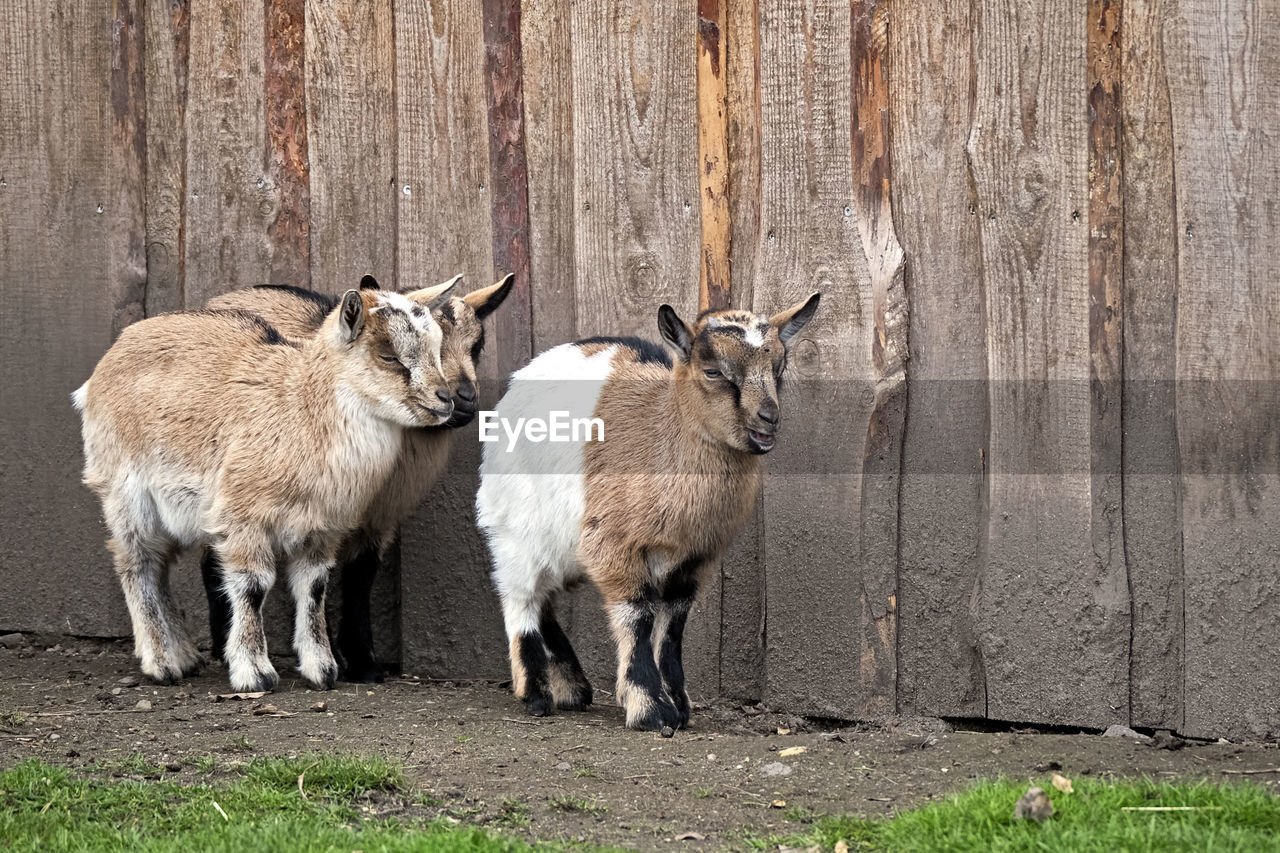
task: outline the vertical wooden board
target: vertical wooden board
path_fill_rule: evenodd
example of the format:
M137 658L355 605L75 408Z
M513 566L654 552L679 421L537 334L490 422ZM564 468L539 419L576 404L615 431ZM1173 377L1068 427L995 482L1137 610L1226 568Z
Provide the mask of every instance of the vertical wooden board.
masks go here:
M762 511L767 595L765 697L770 703L804 713L851 718L879 715L885 700L864 672L865 662L875 671L878 648L865 644L868 620L892 606L886 593L866 586L867 574L859 559L863 446L874 402L871 323L873 313L871 284L854 210L851 141L850 13L848 3L801 1L760 8L761 68L762 160L761 247L753 296L754 310L768 315L820 290L824 296L816 319L791 343L787 384L782 395L784 425L779 446L768 458Z
M728 0L698 0L697 78L698 176L700 187L701 228L702 238L699 271L699 309L727 309L731 303L729 257L731 232L729 186L728 127L728 71L727 66Z
M190 23L190 0L146 3L147 44L145 54L146 76L146 260L147 270L146 311L149 316L181 309L184 305L184 229L186 190L186 140L185 115L187 106Z
M310 215L305 223L283 209L272 230L273 278L293 283L308 282L314 289L336 295L359 284L361 276L371 272L385 289L396 285L396 202L390 188L396 169L395 60L391 1L307 4L304 35L299 33L297 49L305 45L305 56L287 62L292 22L281 24L277 45L267 47L279 55L276 64L305 73L305 92L278 93L279 107L268 111L274 173L290 182L281 197ZM391 559L376 578L372 596L376 646L381 662L400 661L400 567ZM310 260L305 280L287 271Z
M0 356L6 366L0 384L5 416L0 432L0 489L5 497L0 518L0 623L12 629L91 635L126 635L130 627L107 551L99 503L79 482L83 461L78 418L68 398L112 342L113 326L134 312L143 282L140 252L145 228L137 187L122 184L123 176L141 176L144 156L137 117L131 113L141 99L139 67L142 46L138 6L124 2L111 8L44 0L7 4L0 13L0 35L6 47L0 70L0 216L0 290L7 305L21 305L0 336Z
M310 162L310 189L311 281L316 290L336 295L358 285L362 275L372 273L384 288L395 288L396 216L394 195L388 191L396 171L395 60L391 1L368 2L350 1L306 5L306 146Z
M307 101L309 84L306 72L309 50L308 35L332 35L327 27L312 28L308 9L316 12L315 17L329 25L359 25L350 9L335 9L327 4L318 11L304 5L304 0L267 0L264 4L264 100L266 185L270 187L275 209L266 234L270 250L269 281L301 287L312 287L311 250L310 168ZM381 42L374 40L374 46L385 51L368 56L375 88L387 86L388 71L377 67L389 62L390 35L386 32ZM385 117L385 101L389 99L384 94L383 103L358 117ZM385 156L386 144L372 153L375 160ZM372 15L386 19L388 11L380 7ZM368 130L369 136L388 133L385 128ZM322 61L335 62L331 54L321 54ZM344 10L351 20L342 20Z
M491 283L493 264L484 64L485 56L480 5L464 2L429 3L421 1L395 3L396 111L398 146L395 192L398 219L397 278L400 288L427 286L464 272L468 289ZM480 453L475 432L469 428L453 435L453 455L440 483L417 514L402 527L401 578L403 666L413 673L447 676L501 676L506 670L506 645L496 598L490 586L487 551L475 528L473 506ZM480 370L481 407L491 408L497 393L495 347L486 347Z
M1123 323L1123 522L1126 558L1132 591L1131 712L1133 725L1175 729L1182 725L1182 638L1183 560L1178 497L1178 450L1175 406L1177 249L1173 164L1173 144L1166 71L1161 40L1164 4L1158 0L1124 0L1122 25L1123 199L1125 215Z
M760 253L761 175L761 152L759 7L756 0L727 3L725 43L728 178L730 303L735 307L752 308L756 265ZM765 595L762 517L758 511L734 542L721 567L720 687L723 694L737 699L759 700L764 688L764 641Z
M528 178L530 249L530 293L533 330L533 354L577 338L574 206L572 187L574 131L571 14L569 0L531 0L524 5L521 19L524 115Z
M696 66L697 11L693 0L665 0L649 4L618 4L596 0L572 5L573 119L574 256L576 271L576 336L633 334L656 340L657 307L665 301L688 319L697 314L700 246ZM579 593L569 598L574 645L595 670L587 673L611 691L613 680L613 643L596 596ZM708 629L719 633L718 603L704 592L689 622L686 663L693 695L718 678L717 644L704 643Z
M700 239L697 164L695 54L696 11L692 0L660 0L654 3L627 5L595 0L572 4L573 42L593 49L573 51L575 247L577 275L577 335L632 334L655 337L657 306L667 301L686 317L697 314L697 282Z
M1091 481L1091 419L1087 235L1084 17L1075 2L1046 0L1013 8L997 3L979 3L975 24L976 102L968 145L981 230L983 295L987 320L990 431L985 568L977 603L990 718L1099 726L1128 721L1128 591L1122 566L1095 551Z
M1180 448L1185 586L1185 732L1196 735L1270 739L1280 733L1280 658L1275 653L1276 627L1280 622L1280 448L1280 265L1275 250L1280 231L1275 199L1280 193L1280 163L1275 152L1275 133L1280 124L1280 96L1274 84L1280 71L1280 24L1271 3L1245 2L1229 10L1176 1L1167 6L1164 45L1173 126L1178 224L1177 362L1178 366L1177 423Z
M199 308L214 295L239 287L267 282L271 267L271 247L266 234L277 210L278 189L268 181L263 162L265 146L264 103L264 4L250 0L217 0L192 5L190 23L190 53L186 118L187 146L187 185L185 235L185 308Z
M980 544L986 520L983 502L983 459L986 448L986 320L980 295L974 291L982 270L978 226L965 150L970 125L971 7L937 0L909 14L893 15L889 24L891 131L894 146L893 189L898 234L905 253L906 286L911 298L909 385L900 506L898 696L903 713L980 717L986 714L984 675L971 602L982 574Z

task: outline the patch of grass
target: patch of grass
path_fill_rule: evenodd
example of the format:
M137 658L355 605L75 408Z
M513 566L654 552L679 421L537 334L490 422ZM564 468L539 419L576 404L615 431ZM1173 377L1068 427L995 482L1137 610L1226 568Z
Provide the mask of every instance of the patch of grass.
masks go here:
M564 793L551 797L548 805L554 810L562 812L579 812L589 814L597 817L607 812L608 808L605 804L594 798L577 797L569 793Z
M26 713L19 711L0 711L0 727L9 728L14 728L22 726L28 722L29 718Z
M700 798L710 798L714 793L714 789L710 787L705 787L695 790L695 797Z
M502 801L499 813L496 820L504 825L512 827L523 827L530 824L529 807L523 802L513 798L507 798Z
M1029 785L1025 781L1001 780L981 783L942 802L905 812L890 820L867 820L849 817L824 818L792 843L816 844L828 850L843 839L851 849L887 853L926 850L936 853L967 853L980 850L995 853L1028 853L1051 850L1060 853L1086 853L1090 851L1218 851L1222 853L1247 853L1273 851L1280 832L1280 798L1253 784L1172 783L1141 780L1110 782L1087 779L1074 779L1075 793L1066 795L1053 789L1047 779L1036 783L1050 794L1056 814L1044 824L1012 818L1013 806ZM1122 811L1132 806L1193 807L1196 811L1172 812Z
M197 771L208 776L217 770L217 760L215 756L211 754L207 754L194 759L194 766Z
M248 752L253 750L255 745L246 736L242 735L234 740L230 741L220 749L224 752Z
M786 809L784 816L787 821L794 822L807 822L812 820L816 816L812 809L802 806L793 806Z
M138 776L154 776L162 773L162 768L149 762L142 753L135 753L126 758L112 761L99 761L93 765L93 769L110 773L117 776L131 775Z
M461 744L465 744L471 742L474 738L471 736L459 736L455 738L456 743Z
M593 778L597 776L595 769L590 766L581 766L574 770L574 776L580 778Z
M323 758L311 757L283 761L257 760L247 766L244 777L222 785L180 785L169 781L143 782L77 778L67 771L32 760L0 773L0 835L5 849L163 853L196 850L266 850L302 853L349 850L382 851L386 853L530 853L534 848L518 839L498 837L474 827L458 827L404 817L396 820L363 819L346 796L358 791L397 788L404 783L399 769L380 759ZM298 793L296 776L307 767L307 781L307 798ZM542 845L539 850L562 849Z

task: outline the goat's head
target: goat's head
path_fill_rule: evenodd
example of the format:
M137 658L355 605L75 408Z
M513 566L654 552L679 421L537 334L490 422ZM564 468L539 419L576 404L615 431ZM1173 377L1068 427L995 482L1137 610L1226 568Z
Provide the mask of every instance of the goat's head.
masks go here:
M500 306L512 290L515 275L509 274L500 281L461 297L451 296L437 301L432 313L442 329L441 360L443 376L451 389L454 414L444 426L451 428L464 426L472 421L478 408L477 368L485 337L483 321Z
M668 304L659 309L658 323L661 335L676 352L675 376L686 391L697 395L701 423L706 432L729 447L757 454L768 453L774 446L781 415L777 391L786 365L787 343L810 321L818 306L821 294L817 293L770 318L741 310L708 311L699 315L692 325L685 323Z
M371 276L366 276L359 290L348 290L327 322L329 340L343 356L342 372L347 386L366 401L379 417L410 427L433 426L447 423L453 413L452 390L444 375L441 358L442 329L428 307L457 283L459 276L443 284L402 294L380 291Z

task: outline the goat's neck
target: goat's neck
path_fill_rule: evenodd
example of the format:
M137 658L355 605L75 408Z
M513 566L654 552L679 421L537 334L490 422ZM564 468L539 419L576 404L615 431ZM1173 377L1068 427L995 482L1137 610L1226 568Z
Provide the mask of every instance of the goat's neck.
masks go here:
M706 427L703 404L692 380L682 378L673 370L670 382L665 389L662 410L671 412L670 434L675 438L674 446L688 454L679 467L690 472L702 472L721 471L731 475L752 476L759 466L759 457L726 445Z

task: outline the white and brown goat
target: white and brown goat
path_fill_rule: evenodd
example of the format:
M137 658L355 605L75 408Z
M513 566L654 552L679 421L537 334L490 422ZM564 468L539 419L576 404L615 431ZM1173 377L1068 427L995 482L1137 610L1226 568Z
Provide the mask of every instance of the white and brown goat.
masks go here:
M786 364L786 345L812 317L820 300L818 294L770 318L743 311L704 312L689 326L666 304L659 309L658 329L675 356L674 362L660 346L636 338L594 338L552 348L513 375L511 388L497 405L496 417L507 424L559 417L562 422L594 418L602 427L588 441L487 443L476 504L478 524L488 538L508 638L514 690L531 714L544 715L554 707L578 709L592 701L592 689L553 611L556 594L572 581L587 576L602 593L617 646L617 696L631 728L650 730L685 726L690 715L682 662L683 628L705 570L717 562L752 511L760 480L760 456L773 448L780 417L778 386Z
M111 536L109 542L132 621L136 653L145 675L169 683L197 669L202 662L168 590L168 568L179 549L210 544L222 562L232 617L226 655L234 690L271 690L279 680L267 652L260 610L281 562L297 607L294 642L302 675L317 688L330 688L338 673L328 642L323 608L327 576L340 541L359 523L398 459L404 430L445 423L453 414L452 396L440 370L441 329L425 307L453 283L404 295L349 289L313 336L298 344L258 317L239 311L203 311L156 316L127 327L73 398L81 413L86 462L84 480L100 497Z
M344 679L365 683L383 680L375 649L369 601L373 582L397 536L399 526L423 500L446 465L453 431L472 422L478 407L477 364L485 340L483 321L501 305L513 287L514 275L508 275L497 283L462 296L445 295L430 307L442 330L441 372L453 398L454 414L443 426L404 431L400 457L384 487L375 495L358 527L344 541L338 551L339 580L342 594L335 649ZM236 290L213 298L206 308L248 311L276 327L285 337L300 341L314 334L337 302L330 296L298 288L270 285ZM213 657L222 658L231 617L230 604L224 590L222 569L215 550L206 549L201 566L209 607ZM372 277L365 277L362 288L377 287Z

